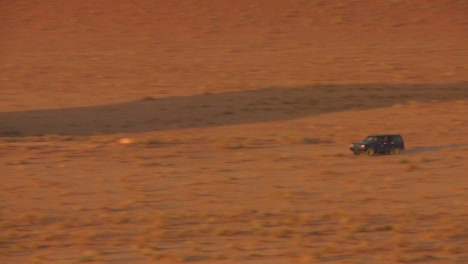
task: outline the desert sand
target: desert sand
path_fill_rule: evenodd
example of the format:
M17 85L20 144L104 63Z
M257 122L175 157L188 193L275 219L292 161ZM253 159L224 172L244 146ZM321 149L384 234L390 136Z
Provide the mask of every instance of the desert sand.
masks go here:
M468 263L468 16L468 2L463 0L409 1L299 1L244 1L175 0L167 1L41 1L2 1L0 20L0 263L8 263L205 263ZM358 141L371 133L401 133L408 148L399 155L355 156L347 149L352 141Z

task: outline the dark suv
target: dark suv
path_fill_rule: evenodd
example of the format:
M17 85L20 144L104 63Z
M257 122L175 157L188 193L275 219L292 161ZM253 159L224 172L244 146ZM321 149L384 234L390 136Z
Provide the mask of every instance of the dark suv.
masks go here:
M364 152L368 154L366 155L372 156L377 153L388 154L392 154L396 155L400 153L400 151L404 150L405 146L404 141L401 135L395 134L374 134L366 137L363 141L359 142L355 142L351 144L350 149L355 155L359 155Z

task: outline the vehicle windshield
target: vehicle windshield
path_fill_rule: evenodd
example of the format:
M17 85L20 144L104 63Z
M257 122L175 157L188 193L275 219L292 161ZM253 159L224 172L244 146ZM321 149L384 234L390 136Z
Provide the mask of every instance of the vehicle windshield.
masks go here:
M369 136L367 137L362 141L367 142L375 142L377 141L377 137L373 136Z

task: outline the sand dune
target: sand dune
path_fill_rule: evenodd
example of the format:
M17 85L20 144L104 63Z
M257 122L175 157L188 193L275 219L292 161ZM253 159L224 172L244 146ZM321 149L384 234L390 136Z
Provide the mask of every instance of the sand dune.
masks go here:
M455 0L417 1L208 1L200 0L148 1L23 1L4 1L0 18L0 221L0 258L2 263L376 263L467 263L468 167L464 161L468 158L468 71L468 37L467 2ZM408 149L399 156L353 156L347 146L371 133L402 133Z

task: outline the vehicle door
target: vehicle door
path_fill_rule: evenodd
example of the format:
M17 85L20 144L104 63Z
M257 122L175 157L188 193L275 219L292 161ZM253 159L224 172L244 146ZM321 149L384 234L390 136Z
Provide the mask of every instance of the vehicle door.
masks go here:
M393 141L391 136L385 136L384 138L383 136L381 147L381 152L390 152L392 150L393 146Z
M397 147L401 149L404 149L404 143L402 137L400 135L396 135L392 137L392 146Z

